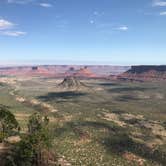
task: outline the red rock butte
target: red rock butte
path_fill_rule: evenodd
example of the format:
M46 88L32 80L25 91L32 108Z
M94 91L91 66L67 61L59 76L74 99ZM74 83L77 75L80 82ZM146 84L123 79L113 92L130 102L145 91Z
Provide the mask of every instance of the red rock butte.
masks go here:
M154 81L152 80L157 81L166 80L166 65L159 66L151 65L143 65L141 66L132 66L131 69L126 72L123 72L125 73L119 75L118 78L118 79L125 80L133 80L133 81L135 80L142 81L140 80L145 81Z

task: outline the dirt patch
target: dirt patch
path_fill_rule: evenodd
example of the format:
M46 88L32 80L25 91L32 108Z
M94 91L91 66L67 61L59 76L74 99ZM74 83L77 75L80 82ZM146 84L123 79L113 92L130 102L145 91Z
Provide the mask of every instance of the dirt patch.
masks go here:
M66 161L64 157L60 158L59 157L57 164L57 165L62 166L71 166L71 165L67 160Z
M4 153L9 150L9 147L4 144L5 143L0 143L0 154L3 153Z
M159 139L155 138L157 139L153 139L146 142L144 143L148 146L146 147L152 148L152 149L156 147L156 146L163 145L163 141Z
M139 166L143 166L146 160L137 155L134 154L129 152L124 152L123 156L122 154L123 158L124 158L128 160L130 162L136 162Z
M11 85L16 84L16 82L17 82L15 78L7 78L3 77L5 78L0 78L0 82L5 83Z
M112 121L122 127L126 126L126 123L122 121L119 119L119 115L114 113L105 113L104 116L103 120L104 119L110 121Z
M156 93L155 96L156 99L164 99L164 95L160 93Z
M40 106L44 109L48 111L53 113L59 111L52 106L52 105L42 102L39 101L35 99L29 100L23 97L17 95L16 96L12 90L10 93L13 97L14 94L16 101L17 101L21 103L22 103L26 102L31 104L35 106Z
M40 104L44 109L49 110L47 111L54 113L52 112L57 112L59 110L57 110L51 105L46 103L40 102Z
M79 140L74 142L74 146L78 146L90 143L91 141L91 139L81 139Z
M29 101L31 102L30 103L34 105L39 105L40 103L38 100L34 99Z
M120 114L110 113L105 113L103 119L110 121L112 121L118 125L122 127L130 127L134 130L133 131L131 134L132 138L136 141L146 144L148 147L153 148L158 145L163 145L166 141L166 131L164 127L158 122L157 121L147 120L141 115L136 115L124 113Z
M80 128L74 127L74 129L73 130L76 135L78 135L78 140L74 141L74 146L77 146L86 144L90 142L91 142L91 138L90 134L86 131L81 130Z
M90 134L88 132L84 131L79 128L75 127L74 129L74 133L79 135L79 139L73 143L75 144L73 145L77 146L89 143L90 142L91 142Z
M136 119L143 120L144 119L143 115L137 115L129 114L125 113L127 114L122 114L123 119L126 120Z
M153 148L156 146L165 144L166 140L166 131L165 129L159 122L155 121L149 121L145 119L141 119L143 120L136 121L138 122L130 126L134 129L134 132L132 132L132 138L137 141L146 144L148 147Z
M52 122L59 122L57 123L70 122L72 120L73 116L69 115L70 116L58 117L59 118L54 117L50 116L52 117L49 117L49 121Z
M16 101L22 102L21 103L26 101L26 99L22 97L16 97Z
M141 99L150 99L150 96L148 95L143 92L138 91L137 94L138 98Z
M8 142L12 144L20 142L21 140L20 136L13 136L9 137L5 140Z
M109 113L104 113L104 117L103 119L110 121L112 121L119 125L119 126L123 127L127 125L126 121L132 120L135 119L142 120L145 118L141 115L136 115L124 113L123 114Z
M15 113L16 119L19 120L23 120L28 119L31 114L23 113Z
M165 128L161 125L157 123L153 122L144 122L143 126L144 124L144 127L151 129L153 134L155 135L159 135L163 137L166 137L166 132Z

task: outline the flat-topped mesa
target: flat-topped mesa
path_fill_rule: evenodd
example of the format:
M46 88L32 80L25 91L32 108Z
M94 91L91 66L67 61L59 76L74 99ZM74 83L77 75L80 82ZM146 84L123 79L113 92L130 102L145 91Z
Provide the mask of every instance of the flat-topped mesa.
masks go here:
M37 66L33 66L32 69L33 71L37 71L38 69L38 67Z
M65 76L71 76L81 78L92 78L97 76L89 69L87 68L89 67L85 66L83 67L82 67L78 69L74 68L75 67L70 67L69 70L67 70L65 74L67 75Z
M130 69L117 77L119 79L123 80L140 81L157 81L166 80L166 65L157 66L153 65L143 65L141 66L132 66L131 69Z
M127 72L140 74L146 72L152 71L161 72L166 72L166 65L157 66L153 65L143 65L141 66L132 66L130 70L127 71Z
M55 74L55 70L50 71L49 68L50 67L44 66L34 66L32 67L24 73L26 73L26 75L31 76L54 76Z
M86 86L81 82L78 80L78 78L72 76L68 76L66 77L65 77L63 81L59 84L59 87L67 89L69 88L70 89L76 89L81 88Z

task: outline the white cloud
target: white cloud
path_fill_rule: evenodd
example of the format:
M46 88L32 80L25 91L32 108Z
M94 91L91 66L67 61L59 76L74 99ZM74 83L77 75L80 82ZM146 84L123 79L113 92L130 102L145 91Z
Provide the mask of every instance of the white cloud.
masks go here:
M90 20L90 24L94 24L96 22L94 20Z
M153 0L153 4L151 5L156 6L162 6L160 7L166 6L166 1L160 0Z
M53 7L52 4L46 3L40 3L39 5L42 7L48 8Z
M121 26L115 29L122 31L127 31L129 28L126 26Z
M99 17L104 15L104 12L94 11L93 14L94 16Z
M163 16L165 15L166 17L166 11L162 12L160 12L160 15Z
M7 3L11 4L15 3L13 4L18 4L23 5L31 3L31 4L36 5L47 8L52 7L54 6L50 3L42 2L40 4L40 0L6 0L7 2Z
M1 35L10 36L16 37L26 35L26 32L18 31L4 31L0 32Z
M0 30L8 29L13 27L15 25L13 23L3 19L0 19Z
M9 21L4 19L0 19L0 35L11 36L15 37L24 35L27 33L25 32L15 30L15 26L17 25Z
M25 4L35 1L33 0L7 0L8 3L12 3L21 4Z
M95 23L95 27L97 28L98 32L106 34L110 34L109 35L117 32L118 31L123 31L124 32L129 30L129 27L126 25L121 24L117 24L109 22L103 23L105 22L100 23L96 22L98 23Z

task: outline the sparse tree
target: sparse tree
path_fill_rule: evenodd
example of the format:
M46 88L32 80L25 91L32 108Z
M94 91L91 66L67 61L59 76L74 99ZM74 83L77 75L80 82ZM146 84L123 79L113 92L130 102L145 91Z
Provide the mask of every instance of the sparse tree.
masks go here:
M20 128L18 123L14 115L10 112L6 106L0 105L0 134L1 132L0 137L0 141L2 141L11 134L11 133L14 129L19 130Z
M51 137L50 137L48 125L49 125L49 120L47 116L44 116L44 118L41 114L37 113L36 113L31 116L30 115L28 126L28 134L21 138L23 139L18 143L18 145L15 149L13 160L15 164L15 165L20 166L24 165L25 166L48 166L49 164L48 159L49 161L50 156L54 156L49 150L49 149L51 145Z

